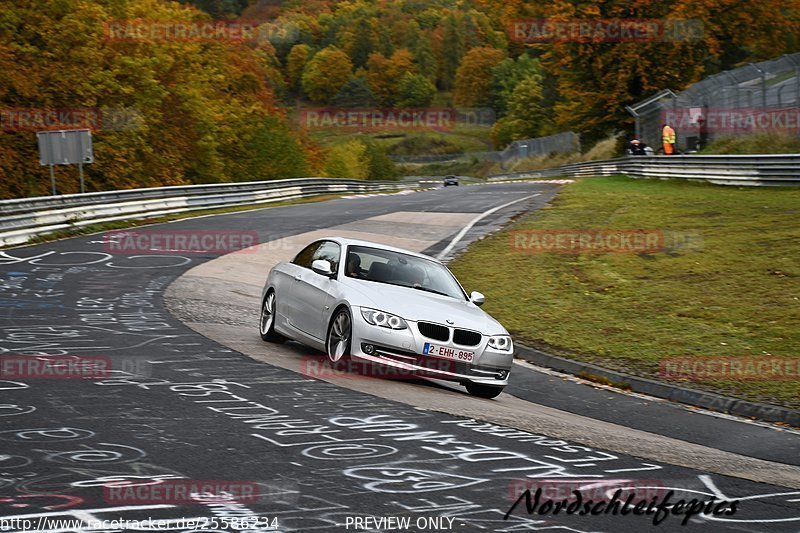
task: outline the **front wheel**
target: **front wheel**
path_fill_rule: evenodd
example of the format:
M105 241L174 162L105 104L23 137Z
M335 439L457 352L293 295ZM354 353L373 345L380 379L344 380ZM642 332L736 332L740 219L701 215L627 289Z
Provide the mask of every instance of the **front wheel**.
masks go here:
M468 393L474 396L487 399L491 399L496 397L503 391L504 387L469 383L465 385Z
M275 331L275 295L274 291L270 290L263 302L260 319L259 330L262 340L268 342L281 343L286 340L284 336Z
M329 327L326 344L326 350L329 362L336 364L347 361L350 355L351 346L352 324L350 312L346 308L342 308L335 315Z

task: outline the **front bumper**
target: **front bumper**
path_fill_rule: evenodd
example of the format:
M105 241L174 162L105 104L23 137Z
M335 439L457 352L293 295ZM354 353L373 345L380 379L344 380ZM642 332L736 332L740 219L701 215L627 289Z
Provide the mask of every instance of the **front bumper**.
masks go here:
M429 338L420 333L416 322L406 320L409 328L402 330L393 330L372 325L365 321L358 308L354 308L351 353L354 358L386 366L399 370L398 375L414 375L464 383L474 383L502 387L506 386L513 361L513 352L501 352L488 347L488 336L483 334L479 344L475 346L464 346L455 344L451 341L440 341ZM472 351L476 354L470 363L432 356L423 354L425 342L456 349ZM373 349L370 354L364 350L366 345L372 345Z

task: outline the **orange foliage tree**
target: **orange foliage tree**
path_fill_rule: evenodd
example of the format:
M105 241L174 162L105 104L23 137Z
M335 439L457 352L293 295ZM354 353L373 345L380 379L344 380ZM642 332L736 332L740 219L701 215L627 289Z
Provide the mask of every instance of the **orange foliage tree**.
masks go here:
M559 97L554 110L557 130L576 129L596 138L611 132L614 128L629 125L631 120L624 107L660 90L668 88L678 91L708 75L723 69L733 68L740 62L767 59L798 46L788 41L792 26L791 10L783 0L678 0L671 2L644 0L635 3L612 0L576 1L556 0L552 3L519 5L518 17L543 18L556 21L596 21L606 19L641 19L654 22L665 29L665 36L653 40L610 42L553 42L528 44L541 56L548 71L555 79ZM671 32L676 28L688 29L692 32Z
M189 6L155 0L87 2L80 0L63 0L58 3L20 0L4 8L4 28L0 36L0 103L5 131L0 136L0 198L49 194L48 171L38 165L35 131L45 129L70 129L87 125L93 129L95 163L85 166L88 190L263 179L304 175L309 172L306 146L288 127L276 103L272 83L283 83L271 45L220 39L183 39L127 33L123 30L131 20L166 22L209 22L209 16ZM77 171L74 167L57 169L59 192L77 192ZM68 119L33 119L58 110L73 118L85 114L96 116L97 120L79 124ZM285 147L280 153L264 154L260 147L267 138ZM120 33L111 33L113 27L123 28Z
M379 53L374 53L369 56L366 75L370 88L380 104L390 106L396 104L401 79L405 73L417 74L417 69L412 54L406 49L398 49L388 58Z
M503 59L505 55L502 50L486 47L480 47L472 49L465 54L460 65L457 70L455 80L454 100L456 104L469 107L486 106L491 105L491 93L492 71Z

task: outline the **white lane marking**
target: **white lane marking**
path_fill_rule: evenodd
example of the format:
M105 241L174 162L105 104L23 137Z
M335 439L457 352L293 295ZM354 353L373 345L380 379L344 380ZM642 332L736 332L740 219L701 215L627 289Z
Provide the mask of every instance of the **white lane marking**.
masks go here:
M477 222L497 211L524 200L538 196L542 193L536 193L501 205L484 212L475 218L460 231L453 239L444 250L437 255L437 259L441 259L451 252L455 246Z
M592 386L592 387L648 401L670 405L693 413L702 414L733 421L740 422L784 432L800 435L800 431L790 427L780 426L776 424L747 419L738 416L691 406L685 404L622 389L588 380L533 364L527 361L514 359L514 363L534 371L567 380L579 384Z

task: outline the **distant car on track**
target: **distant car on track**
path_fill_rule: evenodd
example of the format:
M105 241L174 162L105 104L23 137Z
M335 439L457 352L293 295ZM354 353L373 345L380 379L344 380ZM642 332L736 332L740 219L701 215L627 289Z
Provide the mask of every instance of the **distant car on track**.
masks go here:
M457 382L465 386L471 395L493 399L507 385L513 359L513 345L511 337L501 324L479 308L485 297L476 291L468 295L447 267L432 257L380 244L336 237L315 241L307 246L290 262L281 262L270 270L262 292L260 335L264 341L281 342L289 338L326 352L329 361L335 366L350 359L377 364L402 372Z
M458 186L459 184L459 179L457 176L449 175L451 176L446 176L444 180L444 186L446 187L451 185Z

